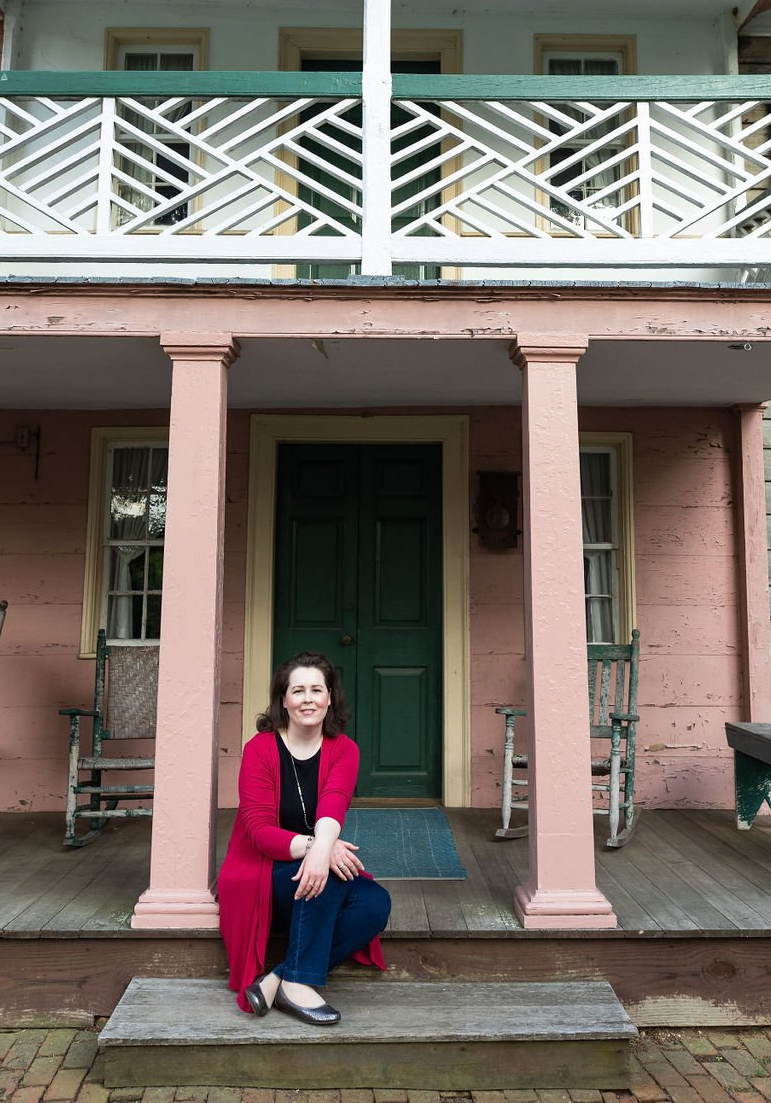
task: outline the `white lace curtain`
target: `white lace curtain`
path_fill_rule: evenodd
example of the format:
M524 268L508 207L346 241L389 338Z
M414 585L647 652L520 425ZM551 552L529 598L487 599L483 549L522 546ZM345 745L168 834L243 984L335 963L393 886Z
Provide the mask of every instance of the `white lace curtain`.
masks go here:
M607 545L612 545L611 496L609 457L607 453L582 453L580 458L581 472L582 512L587 628L588 642L614 642L613 608L613 552Z
M167 491L168 450L164 445L115 448L112 454L112 470L110 490L108 541L107 631L108 639L158 639Z
M107 636L111 639L135 638L134 617L134 601L131 565L145 555L145 541L147 534L147 515L150 449L146 448L120 448L113 452L113 472L110 505L110 537L112 541L143 541L141 545L113 543L110 550L110 574L108 607ZM141 596L143 587L138 589Z

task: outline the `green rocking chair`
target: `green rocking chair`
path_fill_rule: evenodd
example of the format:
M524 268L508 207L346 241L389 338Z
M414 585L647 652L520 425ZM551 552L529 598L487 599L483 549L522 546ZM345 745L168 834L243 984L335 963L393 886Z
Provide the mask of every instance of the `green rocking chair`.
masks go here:
M639 629L633 629L631 643L621 645L587 644L589 721L592 746L591 769L593 792L603 794L605 799L594 807L594 813L609 816L610 836L607 841L607 847L620 848L627 843L640 815L634 804L636 726L638 722L637 702L640 643ZM526 710L507 706L496 708L495 712L505 716L505 734L502 791L502 827L496 831L496 838L516 838L527 834L527 827L510 827L512 808L528 809L526 794L527 778L516 777L516 772L528 770L528 755L514 753L515 718L527 716ZM623 830L618 829L623 814ZM514 799L514 791L522 794Z
M152 771L155 758L122 756L104 752L119 739L155 738L158 665L158 646L107 644L105 630L100 629L97 640L94 701L92 709L64 708L58 711L70 720L70 741L64 846L81 847L96 838L112 818L152 816L151 807L118 807L120 802L146 800L153 796L153 782L123 784L103 779L103 774L113 775L121 771ZM81 721L85 718L92 721L91 754L83 754L81 747ZM77 820L88 820L88 831L76 835Z

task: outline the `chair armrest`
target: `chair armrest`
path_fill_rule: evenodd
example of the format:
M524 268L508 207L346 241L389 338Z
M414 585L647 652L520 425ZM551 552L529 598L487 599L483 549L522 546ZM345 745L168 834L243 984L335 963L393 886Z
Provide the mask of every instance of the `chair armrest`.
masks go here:
M96 717L100 714L92 710L86 710L78 708L66 708L58 710L59 715L64 715L72 717L75 716Z
M611 712L609 716L611 720L615 720L627 723L639 722L640 718L638 714L615 712Z
M505 707L495 707L495 713L509 716L518 716L523 717L527 715L526 710L507 706Z

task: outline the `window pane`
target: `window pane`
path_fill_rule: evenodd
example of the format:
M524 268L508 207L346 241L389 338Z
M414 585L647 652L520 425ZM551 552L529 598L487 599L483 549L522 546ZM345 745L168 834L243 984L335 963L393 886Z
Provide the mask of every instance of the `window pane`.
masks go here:
M155 71L157 68L157 55L154 53L126 53L124 61L124 69L127 71Z
M612 643L614 638L612 608L612 602L610 598L588 598L586 602L587 641L591 643Z
M611 505L610 500L594 499L584 499L582 504L583 524L583 540L586 545L612 543Z
M163 567L163 548L159 547L149 548L148 572L147 585L148 591L159 591L162 589Z
M144 566L145 548L130 545L128 546L112 546L110 553L109 590L121 592L144 591Z
M133 596L108 595L107 632L108 639L141 639L143 598L141 594Z
M148 595L147 600L147 616L145 632L145 638L151 640L160 639L161 604L162 600L161 595Z
M161 53L159 59L159 69L162 71L192 71L194 58L190 51L183 52L167 53Z
M612 517L611 474L610 456L608 453L582 453L580 459L583 535L583 544L613 544Z
M151 539L162 539L165 534L167 487L168 449L153 449L152 456L152 467L151 490L149 508L148 534Z
M612 580L613 553L609 550L584 550L584 578L585 592L587 596L611 596L613 591Z
M149 472L149 450L145 448L116 448L113 454L112 492L110 505L111 519L110 537L127 540L143 539L145 535L147 501L146 494Z

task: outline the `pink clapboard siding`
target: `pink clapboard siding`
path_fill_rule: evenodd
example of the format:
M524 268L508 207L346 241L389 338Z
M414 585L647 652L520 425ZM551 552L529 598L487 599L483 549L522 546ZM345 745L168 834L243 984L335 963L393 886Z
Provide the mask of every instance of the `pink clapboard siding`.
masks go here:
M639 700L642 719L638 729L638 797L643 804L661 807L726 807L732 804L732 765L724 734L724 721L739 718L741 706L741 664L732 475L733 421L728 410L586 408L579 415L583 431L633 433L633 467L637 620L642 642ZM472 668L472 802L478 807L499 803L503 722L493 711L496 704L522 704L525 693L521 549L504 553L488 552L472 544L471 630ZM478 410L471 414L471 469L519 469L520 429L519 410ZM524 745L524 723L517 734Z
M581 429L634 434L634 504L637 617L642 636L638 789L640 801L652 806L706 807L731 805L731 761L725 745L723 724L741 715L741 661L738 625L736 539L731 485L734 430L730 412L717 410L587 408L580 413ZM62 810L66 777L67 725L56 709L68 705L87 705L92 696L93 662L77 659L82 598L91 427L166 424L167 411L0 412L0 440L12 440L18 425L40 425L40 478L34 479L34 457L6 448L0 458L0 589L11 605L0 645L0 810ZM493 707L524 700L525 669L522 548L502 553L483 550L472 534L470 594L471 660L472 799L476 807L499 804L503 725ZM228 444L219 793L221 806L235 805L240 760L247 518L249 411L231 411L228 423ZM519 408L479 408L469 411L471 508L475 504L477 470L521 470L521 425Z

